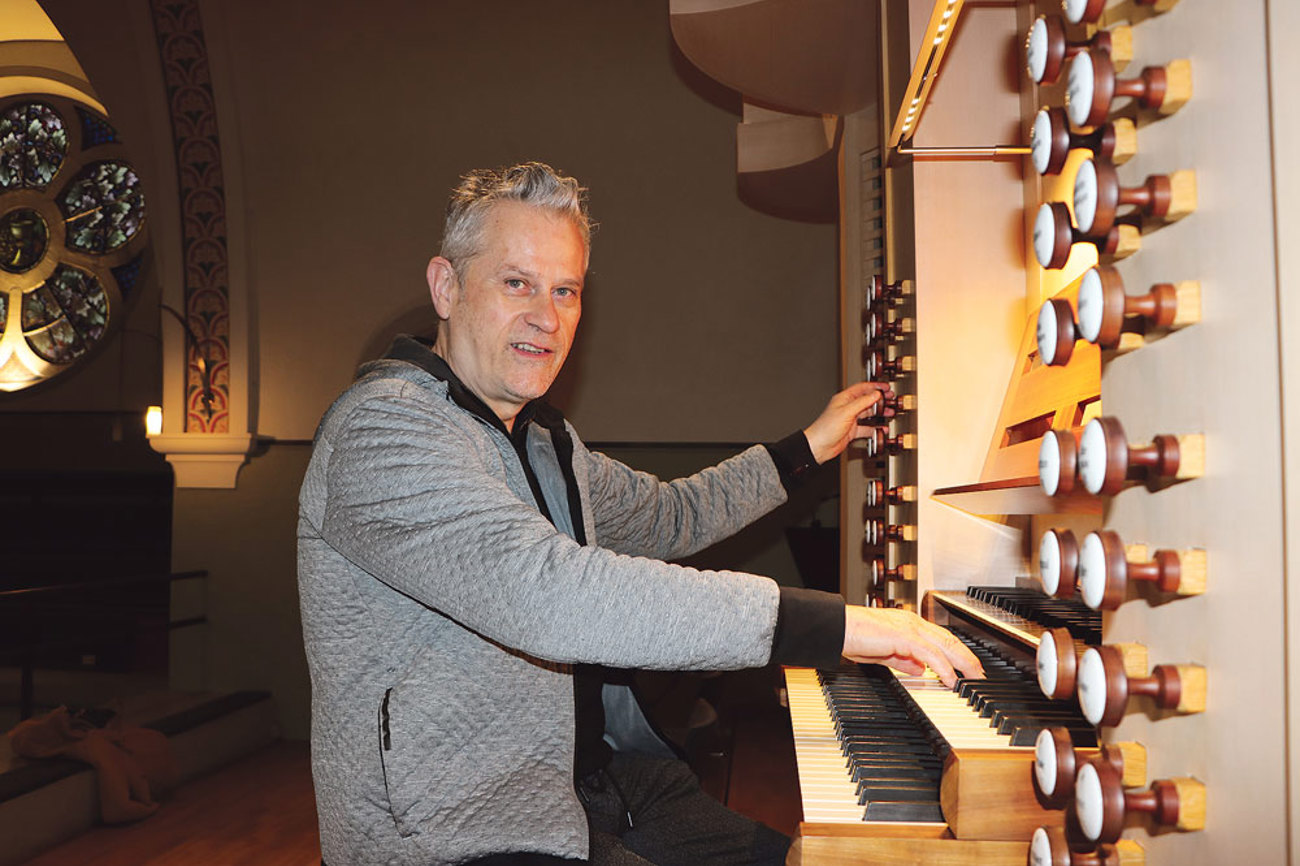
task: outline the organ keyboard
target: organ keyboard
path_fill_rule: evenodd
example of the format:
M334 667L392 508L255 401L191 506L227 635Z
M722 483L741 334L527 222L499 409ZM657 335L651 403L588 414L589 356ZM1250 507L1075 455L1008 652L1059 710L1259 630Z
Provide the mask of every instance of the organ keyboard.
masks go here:
M973 587L965 593L929 593L925 605L979 656L988 677L982 680L960 679L955 690L943 686L931 671L916 677L877 666L846 667L832 671L787 668L786 679L804 811L803 837L823 835L906 836L958 842L970 840L1027 840L1037 826L1063 821L1061 814L1045 812L1034 797L1031 771L1037 734L1046 727L1067 727L1076 746L1096 747L1096 730L1084 720L1075 701L1050 701L1042 696L1035 681L1034 648L1046 627L1068 627L1082 642L1099 636L1099 615L1074 600L1052 599L1034 589ZM1025 862L1023 846L1009 862Z

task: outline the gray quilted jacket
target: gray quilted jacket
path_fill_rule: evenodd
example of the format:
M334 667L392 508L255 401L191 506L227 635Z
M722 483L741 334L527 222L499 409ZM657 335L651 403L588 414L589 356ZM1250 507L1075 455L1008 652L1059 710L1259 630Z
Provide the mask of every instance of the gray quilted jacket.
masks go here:
M568 426L587 546L574 541L560 459L550 431L530 423L526 451L556 526L539 513L519 456L504 432L458 405L446 382L410 362L386 360L367 365L322 420L300 496L299 583L305 641L313 684L312 759L324 859L333 866L352 864L455 864L494 852L519 850L585 858L588 844L586 817L573 789L574 701L570 664L583 663L662 669L732 669L766 664L778 613L778 585L766 578L731 572L704 572L659 561L685 556L735 532L786 499L772 457L759 445L690 478L666 484L585 448Z

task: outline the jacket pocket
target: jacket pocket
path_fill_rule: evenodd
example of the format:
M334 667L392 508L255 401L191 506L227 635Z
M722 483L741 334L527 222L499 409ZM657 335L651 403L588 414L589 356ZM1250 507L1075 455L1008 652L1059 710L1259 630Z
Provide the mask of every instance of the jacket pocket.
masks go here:
M449 793L443 769L448 756L441 753L436 732L439 727L418 704L403 703L403 690L399 687L386 690L379 704L377 716L377 745L385 792L389 808L399 834L403 837L412 837L420 834L432 813L444 805Z

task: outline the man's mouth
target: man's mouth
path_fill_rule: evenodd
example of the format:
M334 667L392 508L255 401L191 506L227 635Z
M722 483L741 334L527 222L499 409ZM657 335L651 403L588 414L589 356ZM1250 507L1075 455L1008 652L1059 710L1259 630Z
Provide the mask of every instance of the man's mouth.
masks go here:
M530 343L521 342L511 343L511 347L521 352L531 355L535 355L539 356L543 355L550 354L551 350L540 347Z

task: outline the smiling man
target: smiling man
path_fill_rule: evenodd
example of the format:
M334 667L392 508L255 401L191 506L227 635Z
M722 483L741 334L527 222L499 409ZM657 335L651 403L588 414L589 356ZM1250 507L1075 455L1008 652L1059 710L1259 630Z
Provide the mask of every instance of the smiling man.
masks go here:
M840 596L778 586L769 578L733 572L704 572L668 563L727 537L783 502L809 466L832 459L866 430L856 421L889 389L865 382L835 395L812 425L775 444L755 447L686 479L664 483L585 448L571 425L541 399L565 362L580 318L591 231L578 183L542 164L530 163L503 170L472 172L451 195L441 253L429 262L426 276L441 325L432 345L403 336L334 403L321 422L300 497L299 577L304 633L313 686L312 753L323 856L330 864L692 864L780 864L790 841L711 800L645 719L628 688L610 680L605 667L716 670L784 663L834 666L841 655L920 673L927 664L950 683L956 669L978 676L980 664L952 635L908 613L844 605Z

